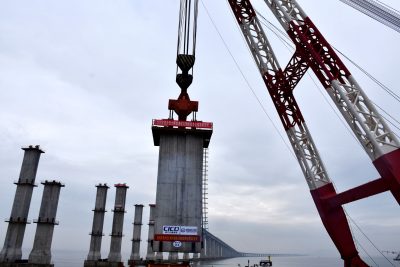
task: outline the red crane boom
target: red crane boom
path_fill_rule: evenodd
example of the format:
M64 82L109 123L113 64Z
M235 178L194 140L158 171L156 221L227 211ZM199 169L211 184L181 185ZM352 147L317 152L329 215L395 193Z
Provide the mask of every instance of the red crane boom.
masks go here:
M357 200L390 190L400 205L400 143L346 67L317 28L295 0L264 0L273 13L287 32L296 46L296 50L284 71L280 67L272 48L252 6L250 0L228 0L238 23L257 65L296 155L323 223L328 233L341 255L345 266L364 267L368 266L358 255L342 205ZM382 177L373 181L341 193L337 194L330 179L293 94L294 89L308 68L312 69L351 128Z

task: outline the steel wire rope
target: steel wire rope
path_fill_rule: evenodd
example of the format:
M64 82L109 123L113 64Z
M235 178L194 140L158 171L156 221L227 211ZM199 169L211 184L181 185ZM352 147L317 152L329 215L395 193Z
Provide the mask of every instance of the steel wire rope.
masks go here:
M362 13L363 13L373 19L374 19L390 28L400 33L400 18L398 13L397 15L393 8L390 9L386 7L375 2L370 2L365 0L360 2L359 0L339 0L342 2Z
M237 68L246 84L251 91L252 95L255 97L259 105L273 126L275 130L278 134L288 150L293 157L297 160L297 159L294 153L290 147L285 140L285 139L272 119L269 115L261 101L255 92L255 91L248 80L244 74L244 73L240 67L239 64L231 51L228 46L217 26L215 22L212 18L207 8L202 0L200 0L202 5L206 12L206 13L218 35L223 44L225 48L228 52L236 67Z
M400 96L377 79L371 74L359 65L352 60L347 56L339 50L337 48L333 47L334 49L344 57L352 64L355 66L369 78L374 82L380 87L383 89L397 101L400 103Z
M386 7L398 13L400 13L400 11L396 9L381 1L377 0L371 0L377 2Z
M394 118L378 105L372 101L371 102L386 114L391 118L396 121L396 122L400 124L400 122L398 121ZM399 127L393 123L387 118L385 116L381 116L387 121L394 127L400 131L400 127ZM392 131L394 135L396 135L400 140L400 137L396 132Z
M318 85L314 78L313 78L309 72L306 73L316 88L323 98L325 102L329 105L331 109L343 126L354 139L361 148L363 148L361 144L355 135L350 128L345 122L341 116L339 115L337 110L336 110ZM280 39L288 50L292 52L296 49L293 47L293 43L290 43L282 37L279 36L272 28L265 24L266 23L260 22L264 25ZM276 30L289 40L290 40L283 31L278 28L269 21L261 14L256 10L256 13Z
M216 25L203 1L201 1L202 5L206 12L214 28L217 32L220 38L231 57L242 76L253 95L257 100L260 106L280 136L282 140L285 144L290 153L295 157L294 153L289 147L281 134L266 111L260 100L253 89L248 80L245 76L239 65L237 61L230 50ZM389 259L382 254L382 253L367 235L361 229L352 217L351 218L343 206L343 209L346 215L352 222L357 228L367 239L382 256L393 266L395 266ZM371 259L375 264L377 264L365 250L358 241L354 238L358 244ZM332 184L336 187L333 181ZM272 23L267 20L270 24ZM282 40L279 36L278 38ZM316 82L312 79L314 83ZM255 12L259 13L258 11ZM336 112L335 113L337 116ZM353 134L352 135L354 138Z
M186 14L185 18L187 19L185 26L185 33L187 33L186 38L186 47L185 54L188 54L189 52L190 36L190 32L186 32L189 31L190 31L191 12L191 3L193 3L189 0L186 0ZM186 27L187 24L187 29ZM189 8L188 6L189 4Z
M398 95L377 79L363 68L352 60L347 56L339 50L332 46L334 49L344 57L352 64L361 71L369 78L381 88L385 91L397 101L400 102L400 96ZM279 37L277 33L271 28L266 24L262 22L265 26L269 29L281 40L285 43L292 49L295 50L291 43L290 43L283 38L290 40L286 33L278 28L261 14L256 9L256 13L266 22L281 34L284 37ZM389 122L392 126L399 130L400 130L400 125L400 121L393 116L388 113L387 111L371 100L372 103L390 117L392 120L396 122L399 126L396 126L394 123L384 116L382 116L385 120ZM313 82L318 88L320 92L324 97L325 101L333 108L331 104L327 99L324 94L322 94L321 90L312 77L309 73L307 73ZM335 114L340 118L342 122L346 127L347 130L351 133L354 138L358 141L357 139L348 127L337 113L335 109L334 110ZM400 136L394 131L393 134L400 138Z
M358 248L359 246L362 250L369 258L375 265L375 266L379 266L371 256L361 244L358 240L355 239L355 241ZM353 237L354 239L354 236Z
M393 25L399 27L400 17L399 11L393 8L382 2L373 0L362 0L364 1L356 0L339 0L346 3L352 3L348 5L356 5L360 8L364 10L368 11L372 13L380 18L385 20ZM365 14L365 13L360 10L356 10L360 11Z
M352 217L348 214L346 210L345 209L345 214L362 234L374 247L392 266L396 266L382 253L381 249L380 251L371 239L370 239L358 225Z
M338 49L332 45L333 49L334 49L344 57L352 64L362 72L370 79L385 91L390 95L397 101L400 103L400 96L377 79L371 74L363 68L358 64L352 60L342 52ZM267 19L259 12L256 9L256 13L266 22L279 32L286 39L291 41L290 37L283 31L277 27ZM289 42L284 41L287 43Z
M323 94L321 89L317 84L310 74L307 72L308 75L311 80L316 88L318 89L319 93L323 96L324 100L328 103L332 110L339 120L349 133L357 142L357 144L359 144L362 148L362 145L360 144L355 136L348 126L343 120L337 113L336 108L335 110L329 101L328 101L327 97ZM290 43L283 38L278 35L274 30L267 25L263 23L264 26L277 36L279 40L281 40L284 45L290 52L294 52L294 46L293 48L292 43ZM361 248L364 253L370 258L372 262L374 262L377 267L378 265L362 245L357 239L353 232L354 232L352 228L349 224L350 232L351 234L353 239L355 240L356 246ZM336 191L336 186L334 182L332 180L331 182L335 189ZM271 25L275 26L270 22L268 21L270 25ZM262 18L263 16L256 11ZM346 212L344 207L342 207L345 212ZM282 33L282 32L275 28L277 30Z
M361 146L357 139L354 135L348 128L348 127L337 113L325 96L321 91L320 87L316 84L315 80L313 79L311 75L309 75L312 81L324 98L325 100L330 106L339 119L352 136L357 140L357 143ZM385 257L377 247L372 241L361 229L355 221L347 212L345 208L346 207L342 207L347 217L349 217L352 222L357 228L367 239L374 247L382 255L394 266L390 261L389 259ZM280 39L286 48L290 50L290 49L294 50L294 48L291 43L289 43L281 37L271 28L267 25L263 23L263 25L264 25ZM357 239L353 233L352 227L350 227L351 233L356 243L364 252L371 260L373 262L378 266L379 266L373 259L371 256L361 244ZM277 29L275 25L274 25L264 17L257 11L256 11L259 15L277 30L284 36L286 36L287 35L283 35L281 30ZM335 182L331 181L334 187L336 188Z

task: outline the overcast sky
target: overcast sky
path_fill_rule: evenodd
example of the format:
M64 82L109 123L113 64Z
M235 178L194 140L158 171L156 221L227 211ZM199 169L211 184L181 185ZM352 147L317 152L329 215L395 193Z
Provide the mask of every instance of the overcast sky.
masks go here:
M53 250L70 249L88 251L96 184L126 182L130 187L128 191L123 250L130 252L134 204L145 204L144 224L148 221L148 204L155 201L158 149L152 145L151 119L168 117L167 99L177 97L180 91L175 83L175 65L179 0L85 0L34 1L22 0L0 0L0 135L2 142L0 149L0 218L7 218L10 213L23 154L20 146L40 144L46 152L40 160L37 180L58 179L67 185L61 192L58 213L60 225L55 228ZM203 5L200 6L197 53L193 84L188 91L192 99L200 101L198 119L214 122L214 132L210 146L209 173L209 227L211 232L241 251L338 255L320 220L298 163L285 143L287 139L267 92L226 1L202 0L249 83L278 129L278 133L254 97L209 19ZM332 45L350 57L398 94L400 34L390 29L336 0L319 1L301 0L300 4ZM328 95L306 75L296 89L295 95L328 171L339 192L379 177L367 155L346 128L325 99ZM399 250L400 219L398 204L388 192L347 206L346 210L380 250ZM344 61L371 99L399 120L400 108L398 103L365 77L353 65ZM267 31L281 65L285 66L291 54L271 32ZM43 185L34 189L29 219L37 218ZM107 212L102 257L107 257L111 230L112 213ZM353 233L371 255L378 254L355 227ZM280 27L263 2L259 0L253 3L267 18ZM28 225L24 245L29 251L33 242L35 225ZM110 188L106 207L110 211L113 205L115 188ZM0 223L0 247L4 241L7 223ZM400 10L399 0L384 0L388 4ZM147 240L147 225L144 225L142 240Z

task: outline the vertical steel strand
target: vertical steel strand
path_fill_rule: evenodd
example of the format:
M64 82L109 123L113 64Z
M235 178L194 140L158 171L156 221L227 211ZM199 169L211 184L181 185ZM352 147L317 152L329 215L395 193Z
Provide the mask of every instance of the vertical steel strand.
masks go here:
M349 0L339 0L348 5L370 17L378 21L396 31L400 33L400 18L399 14L391 10L377 1L365 0L361 1Z

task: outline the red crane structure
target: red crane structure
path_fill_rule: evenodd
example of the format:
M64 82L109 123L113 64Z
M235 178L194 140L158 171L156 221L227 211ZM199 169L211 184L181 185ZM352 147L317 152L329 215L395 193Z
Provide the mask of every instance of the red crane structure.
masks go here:
M342 205L387 191L391 192L400 205L400 143L344 64L311 20L295 0L264 0L292 40L297 48L285 69L281 68L253 7L250 0L228 0L238 23L257 65L289 139L301 168L324 226L339 251L345 267L364 267L368 266L360 257L354 243L348 222ZM372 181L341 193L336 192L317 149L314 143L293 93L295 87L309 68L313 70L368 155L381 177Z

